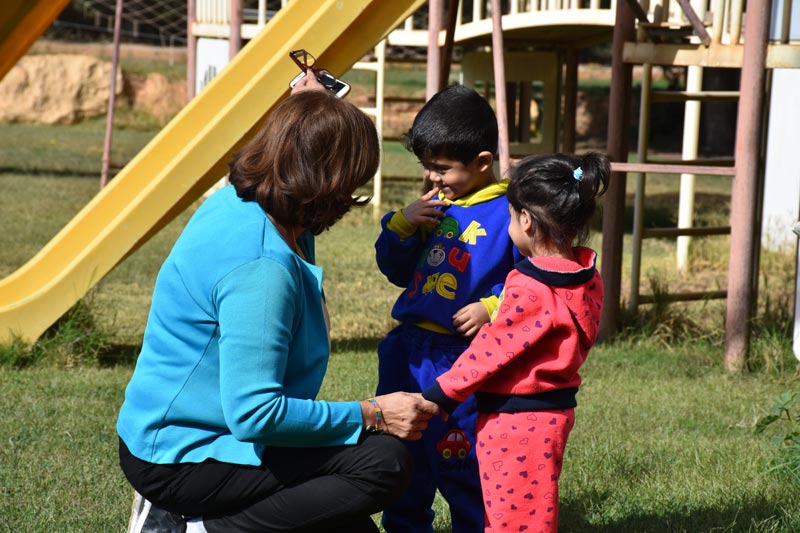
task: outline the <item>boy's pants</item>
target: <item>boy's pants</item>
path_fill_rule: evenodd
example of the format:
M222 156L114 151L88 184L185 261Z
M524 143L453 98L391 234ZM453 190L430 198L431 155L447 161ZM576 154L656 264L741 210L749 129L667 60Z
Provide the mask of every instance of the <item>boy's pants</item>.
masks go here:
M451 414L446 422L437 416L431 419L420 441L404 441L414 460L414 472L410 486L399 500L384 510L383 525L388 533L412 532L417 533L431 533L434 516L432 506L437 488L449 505L453 531L460 533L482 533L484 529L484 511L475 450L475 435L476 413L474 397L470 397ZM409 325L400 325L392 330L379 345L379 381L377 391L379 395L399 391L420 392L433 383L436 377L448 369L469 344L469 339L459 336L436 333Z

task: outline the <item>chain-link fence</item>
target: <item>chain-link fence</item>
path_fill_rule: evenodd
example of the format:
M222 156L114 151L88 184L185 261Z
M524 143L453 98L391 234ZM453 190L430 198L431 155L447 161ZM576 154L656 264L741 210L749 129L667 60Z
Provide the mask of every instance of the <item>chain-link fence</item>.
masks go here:
M122 42L170 46L185 46L187 31L187 9L186 0L122 0L121 38ZM93 42L111 41L113 37L116 0L72 0L45 34L47 38L66 41Z
M122 0L121 42L147 44L161 46L185 46L187 36L187 0ZM116 0L72 0L43 36L54 40L78 42L110 42L113 37ZM258 8L259 0L244 0L243 4L245 19L254 19ZM418 27L427 27L427 5L414 14L414 25ZM286 0L267 0L265 5L268 12L277 12ZM404 53L415 58L421 54L424 58L425 49L402 50L397 51L402 57Z

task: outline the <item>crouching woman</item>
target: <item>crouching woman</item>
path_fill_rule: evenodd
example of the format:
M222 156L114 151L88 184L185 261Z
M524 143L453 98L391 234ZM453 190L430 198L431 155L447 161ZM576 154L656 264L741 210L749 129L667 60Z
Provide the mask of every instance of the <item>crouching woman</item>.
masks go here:
M353 194L374 175L379 161L379 140L371 120L353 105L326 92L300 87L275 109L260 132L231 160L230 184L209 197L191 218L159 272L140 354L118 418L120 465L127 479L147 504L139 522L139 531L148 531L148 524L172 522L207 532L316 531L375 532L371 516L399 496L409 481L411 466L401 439L417 439L438 407L416 395L397 393L361 401L327 401L316 399L327 367L330 343L321 268L315 264L314 239L353 207L365 204Z

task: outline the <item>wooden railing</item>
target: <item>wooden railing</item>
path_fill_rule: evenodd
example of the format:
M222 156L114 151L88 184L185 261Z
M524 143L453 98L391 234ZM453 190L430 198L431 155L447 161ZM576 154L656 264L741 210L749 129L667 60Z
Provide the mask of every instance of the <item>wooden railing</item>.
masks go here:
M656 33L660 30L667 31L694 30L692 40L706 44L743 44L744 36L745 0L651 0L646 14L641 9L641 4L646 3L633 0L626 0L632 7L639 20L639 28L647 32ZM800 41L800 28L791 28L791 20L793 12L793 0L774 0L772 7L772 30L769 37L772 42L786 44ZM647 22L643 21L642 13L646 16Z
M665 33L679 34L682 30L690 41L706 44L742 44L745 0L652 0L645 2L634 0L510 0L501 18L505 30L528 27L589 25L614 26L617 2L628 2L637 14L640 40ZM491 34L491 0L476 0L469 5L460 2L454 38L456 43ZM230 22L230 0L196 0L196 35L225 38L229 33L226 27ZM388 36L388 44L426 47L428 42L427 6L414 14ZM793 0L774 0L771 42L787 44L800 41L800 29L790 27L790 20L793 9ZM260 0L256 9L247 9L241 37L249 40L274 15L277 3ZM689 6L696 17L687 14L683 6ZM278 9L291 0L281 0ZM444 41L443 31L440 40Z
M712 43L717 44L740 44L742 36L742 25L744 10L744 0L712 0L709 4L708 0L655 0L650 3L649 9L645 12L637 0L626 0L631 6L638 20L639 40L652 39L658 40L662 36L679 36L684 33L691 41L702 43L707 46Z
M508 29L543 26L578 25L613 26L617 0L510 0L502 17L503 26ZM491 35L491 0L476 0L470 6L460 2L455 31L455 42ZM224 38L229 34L227 26L230 22L230 0L196 0L196 14L195 29L196 35ZM391 45L427 47L428 41L428 20L426 7L414 14L388 36L387 42ZM266 0L261 0L257 9L247 10L242 28L242 37L249 40L274 15L274 11L269 11ZM281 7L290 0L281 0ZM274 9L274 2L270 2L268 6ZM439 40L444 41L444 30Z
M613 27L617 0L511 0L501 17L504 30L536 27L578 25ZM469 6L460 1L460 8L457 13L454 37L456 43L491 35L492 23L491 0L476 0ZM388 35L388 43L392 45L411 46L428 46L428 24L427 9L407 18L404 24ZM444 29L440 34L439 41L444 43Z

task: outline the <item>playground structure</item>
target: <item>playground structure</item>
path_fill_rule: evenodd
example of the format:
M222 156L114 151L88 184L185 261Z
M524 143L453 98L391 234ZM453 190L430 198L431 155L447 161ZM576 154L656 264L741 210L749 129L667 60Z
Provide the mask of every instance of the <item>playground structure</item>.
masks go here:
M612 337L618 326L621 300L622 241L627 172L635 173L636 191L630 306L648 302L648 296L639 294L641 239L659 236L680 237L679 251L690 237L731 232L731 255L728 290L705 294L670 295L675 301L727 296L726 365L734 371L744 367L756 281L765 124L760 120L769 95L771 70L800 68L800 52L790 22L797 19L791 0L753 3L746 13L743 0L650 0L513 0L501 4L499 0L448 1L420 1L282 1L279 9L268 10L264 0L246 17L240 1L189 0L189 93L199 88L193 66L197 60L197 38L228 39L230 62L152 142L34 258L0 283L0 340L16 335L32 341L116 265L224 175L227 156L247 139L273 105L286 94L285 85L273 80L291 79L295 71L286 57L291 48L308 48L329 69L339 74L354 66L376 71L376 106L368 111L381 124L385 45L427 47L428 95L436 91L447 78L454 43L466 50L461 64L464 83L494 90L503 147L507 155L573 149L579 50L592 44L611 41L613 58L607 148L615 172L604 204L602 269L607 295L602 327L604 337ZM697 158L696 131L700 102L718 99L739 99L735 157L732 162L710 164ZM660 161L647 157L648 107L660 98L685 101L684 149L681 161ZM730 228L691 228L692 179L696 174L735 176ZM682 176L681 228L645 229L641 226L647 173L676 173ZM26 37L9 49L16 55L2 76L67 3L15 1L12 24L0 25L0 46L7 46L15 27ZM679 94L659 95L649 87L653 65L688 66L688 89ZM628 164L628 133L633 65L641 65L644 76L636 161ZM703 91L698 83L704 67L741 69L742 86L734 95ZM532 81L542 84L542 137L535 142L526 137ZM380 201L380 176L376 178L376 201ZM362 61L370 50L375 62ZM770 17L776 30L769 32Z
M273 106L288 93L287 84L274 81L292 79L297 69L287 56L298 42L313 44L320 60L333 71L345 71L422 3L422 0L367 0L343 2L336 0L293 0L257 37L132 160L38 253L17 271L0 281L0 340L7 341L17 336L30 342L37 338L113 268L194 201L225 174L230 154L250 137ZM19 0L19 11L36 12L36 7L51 1L25 2Z
M726 292L670 295L672 300L689 300L713 297L727 298L725 364L730 371L738 371L746 367L754 305L757 292L759 241L762 223L765 146L769 125L765 119L771 88L776 86L775 70L800 68L800 35L792 32L800 29L800 13L790 0L752 3L746 12L743 0L709 2L683 0L652 3L648 12L639 1L629 0L618 5L612 49L612 85L609 105L608 152L616 172L638 172L634 224L634 259L631 293L638 295L639 275L636 255L645 236L674 236L683 237L730 233L728 284ZM647 146L649 106L655 94L649 86L649 72L653 65L686 66L688 70L687 91L674 95L687 103L682 159L673 164L648 158ZM603 226L603 275L607 295L601 334L607 336L613 333L619 321L625 179L612 179L605 203ZM720 97L738 100L734 157L731 165L708 165L697 158L697 128L699 121L699 102L713 100ZM682 202L679 227L645 233L641 223L644 206L644 185L646 173L679 173L690 201ZM696 174L733 176L730 228L692 228L690 213L693 178ZM625 163L629 152L625 128L630 110L632 71L634 65L642 65L644 73L636 163ZM740 69L740 90L731 96L701 91L702 69L708 67ZM793 217L798 217L798 173L788 170L781 179L786 193L795 197ZM790 107L785 112L797 107L796 102L783 102ZM795 327L798 312L795 308Z
M561 150L574 150L574 128L563 126L575 122L575 100L577 85L577 50L611 40L616 0L609 2L591 1L580 7L577 2L510 2L502 18L502 38L507 42L504 47L506 60L502 73L514 104L499 120L511 126L501 128L501 136L508 133L508 148L512 155L553 152L560 146L559 133L563 131L564 141ZM354 64L352 68L375 72L374 106L361 109L374 118L380 134L383 124L384 94L383 74L387 60L386 47L414 47L427 50L428 96L443 86L449 72L453 44L470 51L461 59L462 83L483 89L487 98L498 97L492 89L498 61L491 51L494 27L492 2L485 0L470 2L450 2L446 14L442 0L433 0L414 12L377 44L369 57ZM292 2L286 0L269 2L261 0L256 9L245 10L243 0L188 0L187 87L190 96L196 93L251 39L270 23L271 18ZM539 139L530 136L532 89L534 83L543 91L537 100L542 113ZM379 211L381 202L381 170L374 179L373 206ZM560 114L561 101L566 99L565 112ZM569 67L562 82L561 70L563 66ZM208 55L217 58L209 62Z

